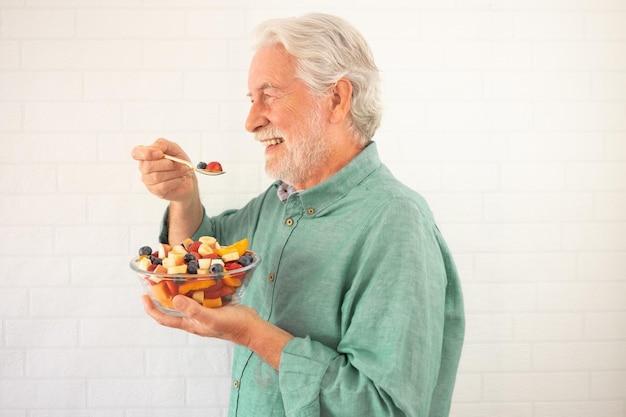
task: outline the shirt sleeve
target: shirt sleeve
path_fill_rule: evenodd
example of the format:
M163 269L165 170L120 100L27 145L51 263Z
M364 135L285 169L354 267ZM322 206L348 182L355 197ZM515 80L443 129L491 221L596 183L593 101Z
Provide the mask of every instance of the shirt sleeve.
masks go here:
M205 236L207 235L212 236L214 229L212 220L206 215L206 211L204 206L202 207L203 213L203 220L194 234L194 235L190 237L196 240L201 236ZM169 243L169 205L165 211L162 218L160 226L159 239L160 243Z
M203 205L203 218L199 226L190 238L197 240L203 236L212 236L217 238L221 243L226 242L234 243L237 240L241 239L240 235L248 232L242 232L234 226L230 226L230 230L233 230L232 236L223 231L229 231L229 225L225 227L220 227L221 223L232 224L237 224L237 221L233 221L231 218L237 219L238 210L228 210L222 213L218 216L212 217L207 216L205 207ZM169 239L169 206L163 216L160 227L159 240L160 243L168 243Z
M410 201L394 199L368 225L368 234L353 261L358 263L355 275L345 296L342 308L342 320L345 329L337 348L331 348L307 337L295 338L288 343L282 353L279 374L279 383L287 417L313 417L329 415L346 416L403 416L424 417L428 416L441 368L445 318L447 277L445 262L439 242L438 232L430 215ZM456 364L452 363L449 371L456 373Z
M202 236L214 236L221 242L232 243L244 237L250 238L255 229L255 226L258 221L261 207L271 196L276 196L277 181L263 193L249 201L243 208L226 210L216 216L208 217L205 206L202 206L203 216L202 222L192 236L189 237L195 240ZM159 243L168 243L169 239L169 205L165 211L160 224Z

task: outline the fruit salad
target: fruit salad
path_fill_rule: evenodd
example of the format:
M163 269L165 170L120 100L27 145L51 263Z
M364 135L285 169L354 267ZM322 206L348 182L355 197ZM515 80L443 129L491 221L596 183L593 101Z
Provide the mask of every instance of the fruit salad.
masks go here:
M254 270L260 261L260 257L248 249L249 239L245 238L228 246L221 246L214 237L204 236L195 241L190 238L186 239L179 245L171 246L162 242L155 251L149 245L139 248L138 257L131 262L131 268L137 272L146 291L158 309L166 313L180 315L174 308L172 300L174 296L181 294L193 299L205 307L220 307L224 305L238 303L243 295L243 291Z
M200 162L197 164L197 168L203 170L205 170L211 172L222 172L223 170L221 163L220 163L216 161L212 161L208 163L204 162Z

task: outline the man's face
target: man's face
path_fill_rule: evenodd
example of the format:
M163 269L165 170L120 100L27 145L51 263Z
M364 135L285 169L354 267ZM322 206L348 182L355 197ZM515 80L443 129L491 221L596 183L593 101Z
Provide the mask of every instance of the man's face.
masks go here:
M280 44L269 47L261 48L254 57L250 67L248 84L251 106L246 123L246 129L255 134L255 138L265 146L266 170L271 177L282 180L297 187L306 183L312 172L319 170L329 156L329 148L325 142L326 123L322 107L323 99L310 93L307 86L296 75L296 59L287 53Z

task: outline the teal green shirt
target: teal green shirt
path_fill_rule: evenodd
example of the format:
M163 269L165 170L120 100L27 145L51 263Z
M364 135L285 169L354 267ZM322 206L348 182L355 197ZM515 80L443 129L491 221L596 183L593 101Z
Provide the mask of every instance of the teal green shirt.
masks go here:
M244 303L256 309L260 316L295 335L282 352L279 372L275 370L247 348L235 346L229 416L249 417L292 416L356 416L448 416L464 334L464 315L461 289L454 263L425 201L415 192L401 184L380 161L375 144L371 144L338 173L316 187L290 194L284 201L276 194L281 183L277 182L241 209L227 211L215 217L206 217L194 236L211 235L227 245L248 236L251 249L260 254L262 260L245 294Z

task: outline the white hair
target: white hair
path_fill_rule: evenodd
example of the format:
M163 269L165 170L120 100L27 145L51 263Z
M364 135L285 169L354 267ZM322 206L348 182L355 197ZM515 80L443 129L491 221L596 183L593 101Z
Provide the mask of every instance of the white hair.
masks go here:
M352 130L359 145L364 147L370 142L380 124L382 113L382 102L380 90L380 76L367 42L355 28L343 19L325 14L314 13L295 18L272 19L259 24L252 35L252 46L254 50L275 44L282 44L288 53L295 57L298 63L297 76L308 85L312 92L319 95L326 93L337 81L344 77L352 83L352 93L350 113Z

